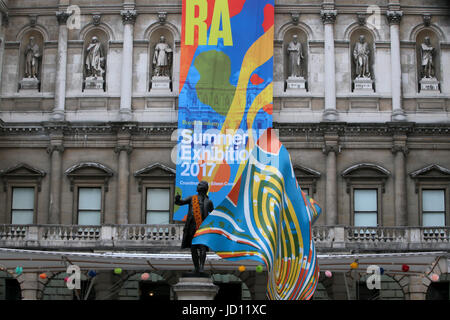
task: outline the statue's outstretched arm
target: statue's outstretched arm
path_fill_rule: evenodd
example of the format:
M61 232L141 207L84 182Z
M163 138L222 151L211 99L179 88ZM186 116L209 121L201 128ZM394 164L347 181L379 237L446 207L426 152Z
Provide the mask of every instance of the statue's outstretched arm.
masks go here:
M189 204L191 201L191 197L189 197L185 199L181 199L181 196L177 194L175 197L175 202L174 202L175 204L180 206L183 205Z

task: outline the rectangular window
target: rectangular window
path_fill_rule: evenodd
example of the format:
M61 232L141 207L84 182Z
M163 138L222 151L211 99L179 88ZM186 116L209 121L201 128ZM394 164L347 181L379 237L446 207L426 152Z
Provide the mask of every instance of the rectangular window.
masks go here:
M35 203L35 191L33 187L24 187L16 188L16 187L12 189L12 210L11 214L12 218L11 224L33 224L33 220Z
M147 188L146 207L146 224L170 224L170 198L169 189Z
M378 208L377 201L377 189L354 189L354 226L372 227L376 227L377 225Z
M422 190L422 218L423 226L428 227L436 227L445 226L445 190L441 189L435 190Z
M101 223L102 192L101 188L95 188L80 187L78 190L78 225L100 225Z

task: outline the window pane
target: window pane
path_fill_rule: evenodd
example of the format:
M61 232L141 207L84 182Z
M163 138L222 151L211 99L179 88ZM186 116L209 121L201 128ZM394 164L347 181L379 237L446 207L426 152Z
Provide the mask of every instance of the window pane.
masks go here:
M13 210L12 213L12 224L33 224L33 210L24 210L16 211L18 210Z
M13 209L25 209L34 210L34 188L13 188L12 210Z
M355 213L354 225L356 226L367 227L377 227L377 213Z
M81 225L100 225L100 217L101 215L99 211L82 211L80 212L79 213L78 220L78 224Z
M146 219L146 224L169 224L169 211L156 211L152 212L147 212Z
M169 202L170 204L169 197L169 189L160 189L148 188L147 191L147 205L146 209L149 210L165 211L169 211Z
M428 227L441 227L445 226L445 214L443 213L424 213L423 216L423 226Z
M422 191L423 207L423 211L440 212L438 211L444 212L445 210L445 195L444 190L424 190Z
M377 210L377 190L375 189L355 189L354 192L354 211L361 211L376 212Z
M101 210L101 188L80 188L78 189L79 195L79 207L78 205L79 210Z

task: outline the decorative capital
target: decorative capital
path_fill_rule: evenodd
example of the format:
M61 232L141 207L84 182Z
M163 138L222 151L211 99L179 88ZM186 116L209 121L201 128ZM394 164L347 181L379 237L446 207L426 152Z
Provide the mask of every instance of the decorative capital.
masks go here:
M403 11L395 10L387 10L386 12L386 16L389 24L400 24L402 16L403 16Z
M158 12L158 16L159 22L160 24L164 24L166 22L167 18L167 12Z
M69 13L65 11L58 11L60 12L56 12L56 17L58 21L58 24L63 25L61 24L66 24L68 19L73 13L74 12Z
M427 28L428 27L431 25L431 16L432 18L431 14L428 14L426 13L422 15L424 24Z
M129 155L131 154L133 150L132 146L126 145L118 145L120 146L116 146L114 150L115 153L120 154L120 152L125 151Z
M52 145L47 148L47 153L51 155L54 151L56 151L62 153L63 153L65 149L63 145Z
M294 25L298 25L299 21L300 14L298 13L291 13L291 18L292 22Z
M137 11L135 10L122 10L121 12L122 20L123 24L135 24L137 16Z
M92 15L93 25L96 26L100 25L101 19L101 15L98 13Z
M366 24L367 14L362 12L358 12L360 13L357 13L357 19L358 23L360 26L364 26Z
M341 146L337 144L333 145L326 145L322 148L322 152L326 155L327 155L331 152L335 152L333 153L337 154L341 152Z
M405 145L394 145L391 150L393 154L396 154L397 152L401 152L406 156L409 152L409 150L407 146Z
M320 14L321 16L321 18L324 24L334 24L337 16L337 10L331 10L327 9L325 10L321 10Z

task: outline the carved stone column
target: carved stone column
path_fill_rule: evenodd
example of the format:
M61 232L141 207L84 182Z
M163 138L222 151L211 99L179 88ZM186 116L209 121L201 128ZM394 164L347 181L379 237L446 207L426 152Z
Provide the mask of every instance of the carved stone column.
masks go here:
M21 290L22 300L41 300L43 296L43 293L45 286L49 280L48 281L48 277L50 277L54 274L50 272L46 272L47 276L49 276L45 279L41 279L39 276L39 273L33 272L25 272L16 278L18 280Z
M123 136L119 137L119 141L118 145L115 149L115 151L118 155L118 183L117 206L117 211L116 224L128 224L129 196L129 156L132 152L132 148L129 144L129 135L127 138L127 134L123 134Z
M56 71L55 93L55 97L54 108L51 117L52 120L59 121L63 121L65 118L65 103L66 93L67 61L67 47L68 35L67 20L71 14L64 11L61 11L56 13L57 20L59 25L58 42L58 49Z
M132 107L132 96L133 52L133 44L134 24L136 20L137 14L135 10L122 10L121 13L124 26L123 41L121 85L120 115L120 121L130 121L132 118L131 105Z
M405 158L408 153L408 149L406 145L406 135L401 137L394 137L394 144L392 148L392 152L394 155L394 190L395 212L395 226L408 226L407 198L406 193L406 169Z
M400 44L400 23L403 13L402 11L398 10L387 10L386 15L390 26L391 52L391 80L392 102L392 121L406 121L406 116L402 108L401 95L401 67Z
M326 156L326 198L325 209L326 225L330 225L329 226L338 224L338 217L337 190L337 170L336 159L337 155L340 151L340 149L336 138L333 142L327 143L323 149L323 152Z
M51 165L50 186L49 212L48 221L49 224L60 224L61 220L61 192L62 170L62 155L64 151L64 147L62 144L62 135L57 137L52 137L51 144L47 150L50 156Z
M338 117L338 114L336 110L336 96L335 73L335 60L334 37L334 25L337 14L337 10L325 9L327 10L321 10L321 16L324 26L325 47L324 76L324 83L325 97L323 119L325 121L336 121Z

